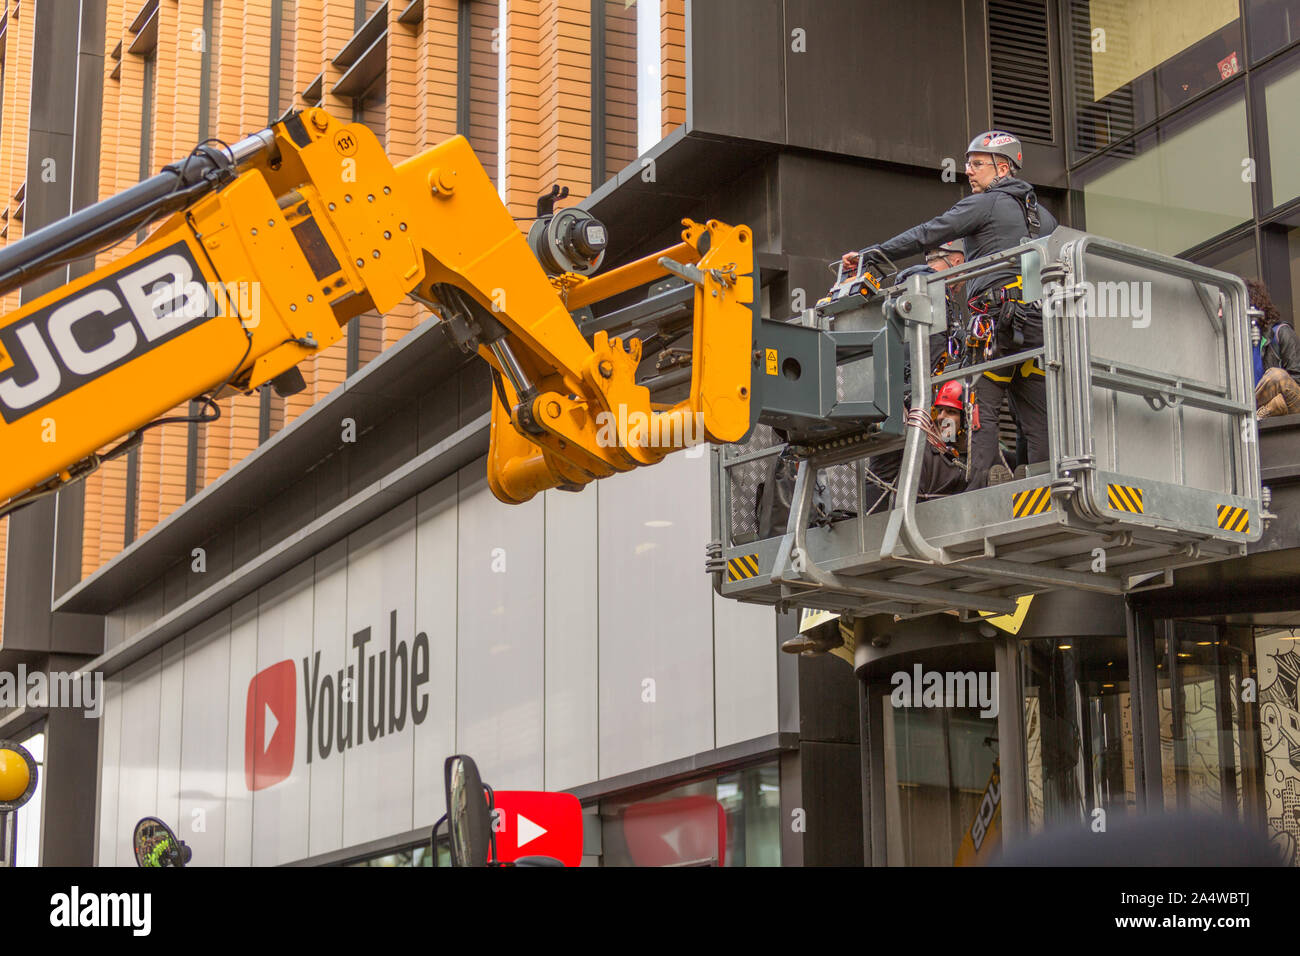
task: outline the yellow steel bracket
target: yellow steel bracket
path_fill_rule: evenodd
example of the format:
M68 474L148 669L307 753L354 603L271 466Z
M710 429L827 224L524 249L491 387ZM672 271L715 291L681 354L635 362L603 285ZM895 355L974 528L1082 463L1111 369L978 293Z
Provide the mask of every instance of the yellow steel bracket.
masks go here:
M754 316L754 274L752 235L746 226L732 227L714 220L702 225L685 219L682 244L572 288L567 305L575 309L673 272L695 283L690 397L666 409L652 404L648 388L636 384L636 371L642 359L640 339L623 340L598 332L582 365L582 385L574 391L541 391L530 404L530 424L544 435L523 431L495 397L489 481L498 498L519 502L548 487L574 488L610 473L657 463L670 452L704 442L729 442L741 439L750 428L750 362Z

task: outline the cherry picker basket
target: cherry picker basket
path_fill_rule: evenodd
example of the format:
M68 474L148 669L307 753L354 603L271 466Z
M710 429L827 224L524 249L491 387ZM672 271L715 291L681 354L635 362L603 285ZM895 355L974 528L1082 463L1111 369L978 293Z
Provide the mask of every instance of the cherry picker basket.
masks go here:
M905 286L831 304L800 320L833 339L836 328L851 328L856 351L831 348L836 361L812 363L803 376L809 393L831 394L844 406L877 411L860 418L858 434L838 426L823 439L790 409L797 400L773 397L755 374L761 421L795 424L784 434L756 428L747 444L715 448L712 474L713 534L707 565L722 596L781 607L816 607L858 616L886 613L912 617L942 611L1010 613L1020 595L1063 587L1119 594L1171 583L1174 569L1238 556L1260 536L1264 522L1244 283L1236 276L1062 227L1050 236L942 273L911 277ZM900 355L878 355L893 329L910 359L912 393L930 396L948 379L973 383L980 374L1036 358L1045 372L1050 457L1019 480L943 498L918 500L917 487L925 437L919 429L899 426ZM929 376L928 334L944 327L944 288L1009 266L1023 277L1024 300L1042 302L1044 345L1017 355ZM756 484L768 459L781 454L800 461L786 528L761 538L754 515ZM867 456L892 449L903 451L896 492L868 514L880 493L866 466ZM836 520L817 523L817 484L828 486ZM760 341L790 344L782 324L764 320Z

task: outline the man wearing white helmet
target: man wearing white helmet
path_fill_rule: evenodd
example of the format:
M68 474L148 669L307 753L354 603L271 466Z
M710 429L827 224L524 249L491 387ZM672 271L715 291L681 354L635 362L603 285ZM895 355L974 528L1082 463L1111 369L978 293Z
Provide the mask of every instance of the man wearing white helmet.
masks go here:
M1018 177L1022 161L1022 143L1011 133L995 130L980 134L971 142L966 155L966 175L972 192L943 214L872 247L895 261L962 239L965 261L1010 249L1028 240L1050 234L1058 224L1052 215L1038 205L1032 186ZM1048 455L1044 374L1035 359L1022 364L984 373L976 383L975 396L980 419L973 423L970 489L983 488L998 457L997 411L1008 388L1012 394L1018 421L1028 443L1028 462L1045 461ZM1040 305L1019 301L1020 278L1013 262L1003 268L968 281L972 307L986 309L989 316L997 319L995 335L987 342L984 355L970 356L974 362L999 356L1008 356L1043 345ZM856 268L859 252L848 252L843 258L847 268Z
M962 243L955 241L948 241L939 246L925 251L926 264L936 271L942 271L962 265L966 261Z

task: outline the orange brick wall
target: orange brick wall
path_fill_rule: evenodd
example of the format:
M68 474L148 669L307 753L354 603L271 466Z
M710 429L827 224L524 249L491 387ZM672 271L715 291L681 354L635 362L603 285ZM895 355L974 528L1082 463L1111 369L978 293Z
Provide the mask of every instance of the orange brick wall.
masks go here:
M33 19L31 6L6 0L5 7L8 14L5 47L4 89L3 93L4 113L0 134L0 191L0 209L4 209L4 220L0 224L4 237L0 244L7 245L19 241L23 235L23 223L16 218L19 203L15 196L26 180L27 152L27 135L32 75L32 37ZM7 312L18 307L20 294L16 291L0 298L0 308Z
M407 2L391 0L388 10L387 74L363 105L363 118L380 136L396 162L457 133L457 79L462 70L470 71L470 141L495 182L501 150L505 150L507 203L526 231L538 195L557 182L570 187L570 205L590 192L591 0L509 0L507 23L499 23L499 0L470 0L470 62L458 63L459 0L425 0L423 19L412 25L397 22ZM306 106L300 93L323 71L323 106L339 117L351 117L354 103L329 92L343 72L331 62L355 30L353 0L285 0L279 75L270 77L272 0L218 0L211 36L203 34L203 0L159 0L154 100L144 104L144 59L127 51L135 38L128 29L146 0L107 0L99 198L118 193L140 180L142 110L152 110L153 126L146 167L154 171L188 153L198 141L202 46L211 50L212 72L208 135L230 143L267 124L268 110ZM636 158L636 7L625 0L607 0L608 175ZM31 82L31 14L11 19L6 37L3 111L0 117L0 188L7 206L25 178L27 113ZM149 430L140 449L136 536L145 534L184 503L189 425L175 424ZM109 463L85 482L86 516L82 561L85 576L123 550L127 461ZM198 428L199 487L208 485L257 448L259 396L223 399L221 419ZM663 124L665 132L684 121L684 0L660 0ZM271 405L271 429L283 428L343 382L346 370L346 339L302 364L306 391ZM422 308L408 301L385 315L371 314L360 319L362 364L396 342L428 316ZM103 266L133 248L129 239L98 257ZM498 94L504 88L507 122L504 138L497 129ZM500 78L498 44L503 26L507 35L505 76ZM0 246L21 237L21 224L11 218ZM367 16L380 8L382 0L366 0ZM0 562L7 527L0 521ZM2 304L7 311L17 306L16 294Z
M675 128L685 123L686 115L685 22L685 0L661 0L661 48L660 69L661 85L662 135L666 136Z

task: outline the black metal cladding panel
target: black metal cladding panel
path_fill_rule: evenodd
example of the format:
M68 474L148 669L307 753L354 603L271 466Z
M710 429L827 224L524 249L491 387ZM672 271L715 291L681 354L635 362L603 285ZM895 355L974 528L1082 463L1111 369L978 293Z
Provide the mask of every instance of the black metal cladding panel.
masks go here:
M75 114L74 102L77 80L75 69L52 69L41 71L41 81L32 84L30 109L32 118L32 128L54 133L72 134ZM55 4L39 4L34 12L38 22L33 37L33 63L50 64L63 62L74 53L80 15L77 4ZM66 167L58 166L60 172Z
M688 4L689 34L688 94L692 100L688 107L693 131L734 136L770 143L786 142L784 54L790 41L781 0L705 0Z
M959 157L969 139L966 111L965 41L960 6L955 0L909 0L905 3L852 0L785 0L784 38L786 141L791 145L939 170L945 158ZM697 86L697 111L699 98L709 93Z
M9 545L8 558L4 582L6 599L3 610L4 645L7 650L51 651L52 619L49 600L52 572L52 544L50 532L53 528L55 498L48 496L8 516Z
M988 25L993 126L1010 131L1025 140L1051 144L1054 140L1047 0L990 0L988 7Z
M680 241L681 219L687 216L702 220L713 217L729 223L744 222L754 229L756 250L768 247L765 237L776 228L770 222L773 204L765 201L776 174L769 160L777 148L766 144L688 135L679 127L642 157L655 160L653 181L648 181L639 162L618 171L580 205L610 227L610 246L607 254L606 269ZM619 228L626 223L634 223L636 228Z
M821 256L810 281L798 280L806 294L805 308L811 305L831 287L834 277L825 264L848 249L855 249L889 238L942 211L961 199L964 184L946 183L932 170L888 168L862 162L805 153L783 153L778 160L776 197L780 208L779 235L782 250L790 255ZM946 147L959 158L969 140L964 130L957 134L958 142ZM785 318L774 309L772 318Z

